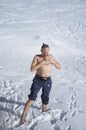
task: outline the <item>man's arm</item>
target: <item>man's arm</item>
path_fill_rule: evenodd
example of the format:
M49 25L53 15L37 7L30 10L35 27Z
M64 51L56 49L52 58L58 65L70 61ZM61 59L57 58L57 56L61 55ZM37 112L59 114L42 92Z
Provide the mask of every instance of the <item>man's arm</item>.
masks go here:
M30 71L32 72L38 69L41 65L42 64L37 64L37 56L34 56L31 66Z
M37 70L38 69L43 65L51 64L50 63L50 61L45 61L44 59L41 63L37 64L37 57L36 55L33 59L30 70L32 72Z
M61 67L60 63L56 60L54 56L52 56L51 61L52 65L53 63L54 65L57 69L61 69Z

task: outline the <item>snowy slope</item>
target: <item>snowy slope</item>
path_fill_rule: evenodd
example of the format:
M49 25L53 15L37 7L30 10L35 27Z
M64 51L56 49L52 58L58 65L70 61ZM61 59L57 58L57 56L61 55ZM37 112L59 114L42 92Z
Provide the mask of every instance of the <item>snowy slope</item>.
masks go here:
M16 1L10 0L0 0L0 130L45 130L86 130L86 104L85 100L86 96L86 1L84 0L14 0ZM50 102L48 107L52 109L51 111L43 114L41 112L41 102L40 98L41 90L39 93L37 99L32 106L28 112L27 115L25 124L19 127L17 125L20 119L21 114L25 104L28 98L27 96L30 92L30 88L34 74L30 72L30 66L32 59L34 55L40 53L40 48L43 42L48 43L51 49L50 51L56 58L60 63L63 69L59 70L53 69L52 76L53 84L50 97Z

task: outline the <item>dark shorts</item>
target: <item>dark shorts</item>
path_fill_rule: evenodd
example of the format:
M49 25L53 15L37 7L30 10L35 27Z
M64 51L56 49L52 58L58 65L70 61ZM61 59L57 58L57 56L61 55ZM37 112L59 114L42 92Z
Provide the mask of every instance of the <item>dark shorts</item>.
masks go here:
M44 104L48 104L49 102L49 96L52 84L52 82L51 77L46 78L48 79L43 79L43 78L36 74L33 80L32 87L31 85L30 91L31 91L29 95L28 94L29 99L34 100L36 100L37 95L40 89L42 88L42 93L41 97L43 105Z

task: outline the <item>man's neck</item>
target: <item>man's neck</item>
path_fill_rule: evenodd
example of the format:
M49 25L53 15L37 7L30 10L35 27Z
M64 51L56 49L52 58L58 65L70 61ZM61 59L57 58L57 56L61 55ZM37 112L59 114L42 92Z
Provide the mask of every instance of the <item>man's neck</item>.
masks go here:
M44 55L46 54L42 54L43 58L44 57L48 56L48 54Z

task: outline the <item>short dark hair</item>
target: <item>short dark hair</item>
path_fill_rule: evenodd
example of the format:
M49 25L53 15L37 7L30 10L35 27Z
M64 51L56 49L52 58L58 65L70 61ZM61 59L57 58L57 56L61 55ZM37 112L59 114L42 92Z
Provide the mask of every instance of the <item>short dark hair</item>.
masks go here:
M41 47L41 49L44 48L49 48L49 45L44 43L43 44Z

